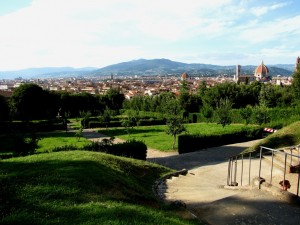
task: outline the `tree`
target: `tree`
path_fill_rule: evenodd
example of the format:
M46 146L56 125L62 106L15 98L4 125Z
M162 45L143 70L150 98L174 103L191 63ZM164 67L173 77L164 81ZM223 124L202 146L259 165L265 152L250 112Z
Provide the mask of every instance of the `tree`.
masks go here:
M292 87L293 93L295 97L295 100L298 101L299 101L300 97L300 67L298 63L298 66L293 75Z
M167 119L167 129L166 133L173 136L173 143L172 147L173 151L175 149L176 139L177 135L181 134L182 132L186 132L186 129L184 125L183 124L183 119L177 116L172 116Z
M9 115L10 113L8 101L4 98L6 97L0 95L0 121L7 121L9 119Z
M184 125L183 124L182 111L180 107L179 103L177 99L171 99L165 106L165 108L164 108L168 114L167 119L167 124L166 122L167 128L166 133L173 136L173 141L172 148L175 149L176 139L177 136L183 132L186 132L186 129Z
M226 98L227 99L220 99L219 103L218 104L216 109L216 113L218 117L218 124L221 124L223 128L227 125L230 125L231 123L231 116L232 104L230 100Z
M12 96L11 99L11 104L13 113L16 118L24 120L41 119L45 119L45 118L47 114L47 101L44 101L48 98L46 96L48 92L43 91L43 89L37 85L35 84L22 84L14 91Z
M244 108L240 109L240 113L241 117L245 120L245 124L248 125L250 121L250 119L252 115L252 107L249 105L248 105Z

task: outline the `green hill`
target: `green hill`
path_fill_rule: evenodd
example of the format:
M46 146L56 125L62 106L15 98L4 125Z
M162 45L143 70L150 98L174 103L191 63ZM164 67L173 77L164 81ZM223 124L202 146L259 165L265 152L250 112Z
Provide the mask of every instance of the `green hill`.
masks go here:
M182 219L169 207L164 206L156 200L152 191L152 185L155 180L166 174L172 170L148 162L118 157L101 153L80 151L71 152L60 152L45 154L40 154L24 157L14 158L0 161L0 224L157 224L199 224L198 221Z
M245 152L249 152L258 151L260 146L262 146L276 149L284 147L296 145L300 144L300 121L299 121L285 127L270 135L265 138L257 144L245 150Z

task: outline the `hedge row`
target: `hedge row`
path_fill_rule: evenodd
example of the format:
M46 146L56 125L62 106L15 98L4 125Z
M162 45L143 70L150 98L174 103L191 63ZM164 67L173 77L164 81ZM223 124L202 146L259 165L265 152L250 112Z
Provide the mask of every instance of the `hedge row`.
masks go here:
M267 117L269 117L271 125L272 124L279 124L277 123L284 125L284 126L299 120L300 118L300 109L298 108L290 108L286 109L278 108L270 108L267 113ZM189 121L192 122L198 121L196 122L202 122L218 122L218 118L216 114L214 112L212 118L208 119L204 117L202 113L190 113L189 116ZM241 117L240 110L242 109L233 109L232 112L232 123L245 123L245 120ZM254 110L250 119L250 124L256 124L255 118L255 113Z
M97 128L114 127L121 127L123 126L122 122L124 121L117 121L103 122L95 121L91 121L88 123L88 127L91 128ZM145 126L160 125L164 125L166 124L166 120L164 119L150 119L148 120L139 120L139 126Z
M0 128L1 126L0 133L1 134L6 134L10 132L17 133L15 132L20 132L24 133L29 132L43 132L57 130L63 130L66 128L60 123L56 123L49 121L40 121L36 122L0 122Z
M123 143L113 144L113 139L104 139L103 141L99 142L92 142L80 148L74 145L68 145L60 147L56 147L49 152L53 152L62 151L83 150L89 151L104 152L110 154L137 159L144 160L146 160L147 152L147 147L143 142L134 140L129 140Z
M244 127L242 130L233 132L233 133L218 134L208 135L179 135L178 140L178 148L179 154L181 154L191 152L208 148L213 147L229 144L248 141L260 138L262 137L263 129L262 127Z

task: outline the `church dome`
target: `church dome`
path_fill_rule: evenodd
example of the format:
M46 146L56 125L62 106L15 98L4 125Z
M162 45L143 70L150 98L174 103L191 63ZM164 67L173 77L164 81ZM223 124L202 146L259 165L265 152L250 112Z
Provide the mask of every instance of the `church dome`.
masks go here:
M269 73L269 70L267 66L265 66L263 62L258 66L257 67L255 70L255 74L265 74L265 75Z
M185 71L181 76L181 80L186 80L190 77L189 76Z

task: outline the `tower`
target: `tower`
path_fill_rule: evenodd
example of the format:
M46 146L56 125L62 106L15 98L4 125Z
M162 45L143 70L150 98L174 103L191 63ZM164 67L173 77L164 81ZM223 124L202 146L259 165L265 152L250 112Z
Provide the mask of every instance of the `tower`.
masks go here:
M299 65L300 67L300 57L298 56L296 60L295 69L295 71L298 71L300 69Z
M235 80L238 81L241 74L241 65L236 65L236 71Z

